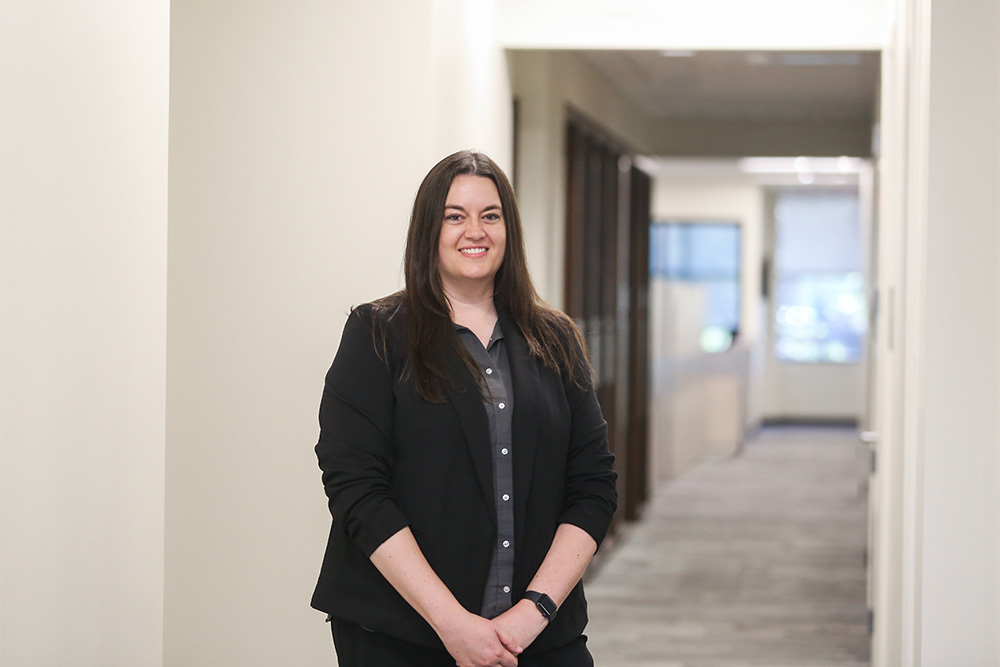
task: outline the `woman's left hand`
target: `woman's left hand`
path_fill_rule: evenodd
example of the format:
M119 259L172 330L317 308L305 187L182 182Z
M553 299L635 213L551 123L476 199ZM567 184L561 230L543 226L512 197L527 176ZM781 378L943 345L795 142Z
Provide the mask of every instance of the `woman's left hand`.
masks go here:
M493 619L494 623L500 626L513 635L522 649L527 648L547 626L548 621L541 613L533 602L527 599L523 599L499 616Z

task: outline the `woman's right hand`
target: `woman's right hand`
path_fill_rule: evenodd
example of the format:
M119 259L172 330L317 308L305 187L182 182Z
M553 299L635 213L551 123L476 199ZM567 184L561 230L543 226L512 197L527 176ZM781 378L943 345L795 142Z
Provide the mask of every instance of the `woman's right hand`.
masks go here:
M517 656L522 650L512 635L503 628L484 618L463 610L462 614L437 628L438 633L450 655L455 659L458 667L517 667Z

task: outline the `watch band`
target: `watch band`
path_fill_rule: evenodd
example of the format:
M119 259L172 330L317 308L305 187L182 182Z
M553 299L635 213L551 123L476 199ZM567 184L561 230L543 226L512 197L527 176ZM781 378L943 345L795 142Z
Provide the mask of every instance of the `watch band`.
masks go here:
M542 615L549 621L554 617L557 611L557 606L551 598L546 594L533 591L526 591L523 597L535 603L536 606Z

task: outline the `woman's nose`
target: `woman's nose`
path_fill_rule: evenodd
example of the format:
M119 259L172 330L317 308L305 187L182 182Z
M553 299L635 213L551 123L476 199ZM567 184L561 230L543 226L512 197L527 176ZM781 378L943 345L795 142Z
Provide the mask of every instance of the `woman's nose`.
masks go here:
M484 229L482 223L478 220L473 218L469 222L466 228L466 236L470 238L482 238L484 235Z

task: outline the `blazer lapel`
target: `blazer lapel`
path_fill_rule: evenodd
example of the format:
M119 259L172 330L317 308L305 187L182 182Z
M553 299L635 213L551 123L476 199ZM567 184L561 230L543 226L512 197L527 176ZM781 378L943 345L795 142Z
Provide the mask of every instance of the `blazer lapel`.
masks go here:
M538 444L539 418L538 413L540 385L538 364L531 356L526 342L513 321L503 310L499 314L512 375L514 412L512 418L512 436L515 515L515 525L523 528L529 500L529 493Z
M456 379L456 384L445 383L449 402L455 411L464 434L471 461L492 521L496 524L496 508L494 494L494 480L492 456L489 440L489 425L482 397L477 384L460 358L449 358L449 376Z

